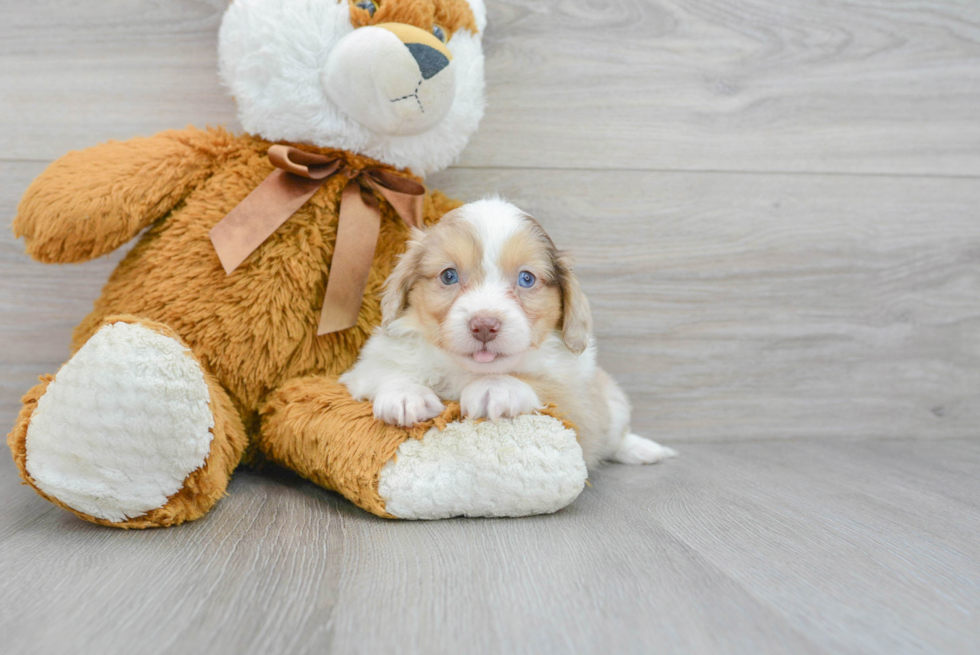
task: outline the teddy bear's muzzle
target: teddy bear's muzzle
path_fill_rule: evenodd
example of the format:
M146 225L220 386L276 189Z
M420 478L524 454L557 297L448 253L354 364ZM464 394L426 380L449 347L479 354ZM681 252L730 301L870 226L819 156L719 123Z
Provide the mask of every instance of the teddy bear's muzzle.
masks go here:
M332 50L322 70L321 80L328 98L349 117L378 134L392 136L420 134L433 128L443 120L451 108L455 95L455 74L452 55L446 45L430 33L413 26L396 22L358 28L343 38Z

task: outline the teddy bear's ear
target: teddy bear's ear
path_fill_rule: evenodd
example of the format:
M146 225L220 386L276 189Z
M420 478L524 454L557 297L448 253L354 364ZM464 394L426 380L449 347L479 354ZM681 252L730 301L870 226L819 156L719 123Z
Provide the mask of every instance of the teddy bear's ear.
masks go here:
M418 268L422 253L422 241L427 233L417 228L412 228L406 251L400 258L396 267L385 283L385 289L381 300L382 320L382 327L385 328L400 315L406 306L409 292L419 277Z

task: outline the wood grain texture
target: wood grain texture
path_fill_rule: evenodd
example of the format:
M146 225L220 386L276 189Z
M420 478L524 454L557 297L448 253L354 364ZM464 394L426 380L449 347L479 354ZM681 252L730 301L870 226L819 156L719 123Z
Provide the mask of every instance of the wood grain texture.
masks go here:
M385 522L333 495L278 471L238 472L225 498L205 520L170 530L123 533L84 524L19 484L12 461L0 459L0 650L19 653L190 652L394 652L975 653L980 647L980 402L980 120L980 4L960 1L650 0L511 0L489 3L487 118L457 167L432 178L432 186L469 199L497 189L536 214L561 246L571 249L595 309L602 364L622 381L635 402L636 430L679 446L682 457L659 466L602 468L576 504L555 515L518 520ZM64 361L69 337L123 252L79 266L44 266L29 261L8 230L18 199L32 178L65 150L185 125L236 124L233 103L221 89L215 69L216 29L226 0L122 0L110 3L0 2L0 423L10 426L24 390Z
M488 67L489 112L479 137L463 156L466 165L651 169L956 174L980 173L980 122L975 119L980 101L980 4L955 0L917 2L833 0L815 3L807 0L544 0L514 0L492 6Z
M758 599L778 609L794 628L812 636L814 643L826 652L970 652L980 644L980 628L957 629L976 616L980 563L979 516L943 499L919 493L919 480L932 478L921 470L901 488L915 497L905 503L875 487L895 480L895 451L907 467L924 460L936 475L949 451L937 457L925 442L861 444L803 440L787 444L743 444L736 448L720 444L711 448L712 456L688 472L679 488L663 494L644 494L638 508L657 515L671 533L684 541L713 565L729 572ZM976 460L977 442L966 442L954 450ZM907 598L917 598L917 607L911 613ZM621 493L620 503L640 494ZM908 617L893 624L888 618ZM973 489L975 482L969 480L965 489ZM921 484L930 487L938 478Z
M560 246L571 249L579 261L577 270L593 305L601 363L622 382L634 401L637 429L660 439L719 439L834 435L920 437L976 435L980 417L976 396L980 383L980 186L973 180L822 176L619 172L473 171L457 169L436 177L439 184L472 198L488 187L500 190L539 218Z
M222 87L217 74L217 30L226 0L172 0L164 3L150 0L124 0L107 3L70 3L54 0L27 3L5 0L0 5L0 89L0 124L9 127L0 133L0 150L4 158L49 161L69 150L86 147L110 139L124 139L188 125L228 124L234 127L235 104Z
M767 171L816 171L980 175L980 4L955 0L916 2L837 0L815 3L804 0L509 0L488 3L490 26L486 34L488 117L462 159L468 167L601 168ZM0 123L17 129L0 131L0 150L6 157L52 159L67 149L186 125L235 122L233 102L221 91L215 70L216 29L225 0L126 1L109 3L17 2L5 0L0 23Z
M94 527L48 505L27 489L9 490L15 471L9 462L0 462L0 488L14 505L0 510L0 627L10 653L49 653L71 644L71 652L190 652L229 653L294 652L518 653L663 652L706 653L969 653L980 643L980 518L954 496L980 497L980 445L975 441L801 441L772 443L687 444L680 458L654 467L612 466L592 474L592 485L572 506L555 515L519 520L456 520L436 522L387 522L359 511L337 497L286 475L238 473L225 500L205 520L174 529L126 533Z
M640 430L681 439L831 434L948 436L974 433L977 416L977 330L978 196L974 179L690 174L457 168L432 179L433 185L470 198L498 188L539 215L561 244L578 252L583 280L594 300L605 365L624 382L635 400ZM869 134L915 151L915 171L950 172L935 160L974 153L972 99L969 72L975 68L971 6L937 2L923 7L747 4L605 5L492 3L487 45L491 110L466 159L466 166L570 165L568 148L576 148L576 166L657 166L641 158L615 159L621 147L646 147L645 135L658 134L657 147L676 169L688 166L667 142L687 128L662 125L663 112L649 111L662 97L620 64L626 59L647 65L639 50L668 55L671 43L696 64L698 56L751 73L790 74L800 89L821 66L839 66L862 81L859 92L884 103L881 129L858 129L843 142L863 148L853 170L885 170L874 160L903 161L902 153L872 149L863 139ZM66 148L214 117L231 121L233 107L219 90L213 64L215 31L223 1L155 3L134 0L102 8L80 3L54 11L49 2L20 5L0 30L1 75L15 76L0 102L0 139L18 137L6 145L6 157L54 157ZM6 389L63 362L70 330L85 313L121 252L80 267L47 267L29 263L4 228L0 237L0 366L7 367ZM11 219L18 197L44 163L0 161L0 211ZM759 147L778 161L783 150L734 122L723 124L725 138L745 139L745 158ZM922 133L922 103L936 103L930 125L957 132L957 140L929 144L899 133ZM532 100L556 97L548 76L571 76L590 58L588 84L562 84L563 102ZM880 77L907 95L891 96L860 77L867 66L893 69ZM846 113L862 105L844 92L834 96L842 113L822 118L847 131ZM757 116L755 128L776 130L782 143L793 144L794 128L779 120ZM716 141L709 141L713 168L737 168ZM599 100L612 103L617 121L597 121L589 110ZM0 398L0 419L10 422L20 390ZM735 56L756 39L770 45L762 57ZM634 102L609 89L626 74ZM956 93L933 93L950 75L962 83ZM37 66L70 66L56 83ZM877 48L847 41L850 25ZM710 115L712 102L688 96L689 104ZM916 85L908 82L924 66L930 70ZM793 112L801 127L815 113ZM810 124L799 134L822 135ZM16 91L18 83L47 86ZM752 103L760 112L774 103ZM552 118L525 112L557 112Z
M980 235L980 186L974 180L859 176L484 170L455 169L432 178L435 185L468 199L480 196L487 188L498 189L537 216L560 245L573 251L584 288L592 300L602 364L623 383L635 406L635 429L654 437L672 440L780 438L840 435L932 438L975 435L980 421ZM80 266L46 266L28 261L6 228L0 231L0 308L0 364L20 380L56 370L66 355L71 328L86 314L120 253ZM20 190L39 169L38 164L0 164L11 184L0 190L0 209L9 216ZM9 424L24 388L4 396L0 411Z

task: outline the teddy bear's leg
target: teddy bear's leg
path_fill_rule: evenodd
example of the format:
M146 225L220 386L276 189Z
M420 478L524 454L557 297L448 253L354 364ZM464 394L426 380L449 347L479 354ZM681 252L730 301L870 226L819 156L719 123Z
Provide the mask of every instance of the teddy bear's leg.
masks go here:
M131 316L109 317L104 324L54 376L46 376L24 396L23 406L8 442L23 479L44 497L87 520L107 526L138 528L174 525L203 516L225 492L229 477L240 461L247 442L242 421L227 393L168 326Z
M572 502L582 490L588 473L574 432L564 423L551 415L535 414L498 422L460 421L459 403L452 403L440 417L407 429L390 426L374 419L371 403L355 401L335 378L309 377L290 381L271 394L261 411L262 420L259 446L267 457L324 487L338 491L361 508L387 518L434 519L456 516L519 516L554 512Z

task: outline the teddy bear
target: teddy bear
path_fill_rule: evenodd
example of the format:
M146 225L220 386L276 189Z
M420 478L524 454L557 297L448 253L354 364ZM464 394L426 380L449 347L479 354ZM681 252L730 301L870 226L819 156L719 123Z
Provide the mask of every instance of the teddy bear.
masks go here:
M139 237L109 279L90 313L73 332L70 358L55 374L43 376L27 394L8 443L23 480L50 501L96 524L125 528L169 526L200 518L224 495L230 478L239 465L277 464L344 496L367 512L388 518L433 519L457 516L518 516L557 511L582 492L587 473L573 427L553 408L498 422L461 420L458 404L449 403L441 416L406 430L376 421L369 403L355 401L337 381L381 320L379 294L413 227L429 226L460 203L424 188L422 179L454 162L479 124L484 109L482 36L487 20L482 0L233 0L223 15L219 36L219 72L237 103L243 135L220 128L175 130L72 152L52 163L27 189L13 226L32 258L45 263L76 263L101 256Z

